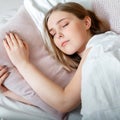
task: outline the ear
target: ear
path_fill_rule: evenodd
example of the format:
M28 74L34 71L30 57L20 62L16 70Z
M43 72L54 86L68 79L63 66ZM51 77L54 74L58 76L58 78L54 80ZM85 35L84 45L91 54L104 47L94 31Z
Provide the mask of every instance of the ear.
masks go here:
M88 16L87 15L84 19L85 24L86 28L86 30L90 29L91 25L91 18Z

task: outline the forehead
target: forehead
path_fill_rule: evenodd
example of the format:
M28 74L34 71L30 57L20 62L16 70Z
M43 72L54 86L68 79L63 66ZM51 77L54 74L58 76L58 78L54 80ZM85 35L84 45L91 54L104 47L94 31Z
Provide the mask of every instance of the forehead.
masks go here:
M74 15L72 13L60 11L54 11L50 16L48 20L48 24L47 22L48 28L52 28L52 26L53 26L60 20L64 18L70 19L74 17Z

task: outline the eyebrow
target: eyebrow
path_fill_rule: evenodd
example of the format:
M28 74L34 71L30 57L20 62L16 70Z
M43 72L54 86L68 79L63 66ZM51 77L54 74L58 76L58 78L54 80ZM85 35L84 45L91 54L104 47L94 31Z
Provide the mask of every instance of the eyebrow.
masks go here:
M65 18L67 17L63 18L56 22L58 23L55 24L58 24L62 21L68 18ZM50 30L49 28L49 32L52 31L53 28L51 28Z

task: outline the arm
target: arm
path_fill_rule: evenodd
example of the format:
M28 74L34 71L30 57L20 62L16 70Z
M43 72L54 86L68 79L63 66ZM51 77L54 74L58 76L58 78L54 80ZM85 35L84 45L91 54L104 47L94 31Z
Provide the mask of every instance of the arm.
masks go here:
M31 103L22 97L16 94L11 91L7 90L8 91L3 92L4 96L8 97L14 100L27 104L32 105Z
M56 84L52 81L50 80L39 71L34 65L30 63L27 63L22 66L18 68L19 71L29 84L40 97L41 98L48 104L58 110L62 112L66 112L70 111L76 107L80 102L80 74L79 69L76 73L74 77L66 88L64 88L64 89ZM28 69L23 69L26 68ZM30 74L31 73L33 74Z
M80 93L81 87L80 89L81 83L81 65L79 65L79 67L76 73L70 83L64 89L59 86L50 80L39 71L29 60L29 52L27 44L25 42L21 41L19 37L15 34L10 33L10 34L6 36L6 40L4 40L4 45L8 54L9 57L12 62L16 67L21 74L28 83L34 90L45 102L59 111L63 112L67 112L72 110L73 109L79 104L80 104Z

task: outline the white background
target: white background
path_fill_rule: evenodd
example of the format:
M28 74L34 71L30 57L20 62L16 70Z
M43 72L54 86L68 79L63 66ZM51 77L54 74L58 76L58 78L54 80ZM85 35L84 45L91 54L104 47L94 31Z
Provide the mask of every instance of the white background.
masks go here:
M20 7L21 6L23 5L23 1L25 0L0 0L0 28L5 25L5 23L9 20L14 16L15 16L16 13Z
M19 6L23 4L23 0L0 0L0 17L2 13L3 14L7 12L12 9L13 10L14 9L15 11L18 7L19 9Z

